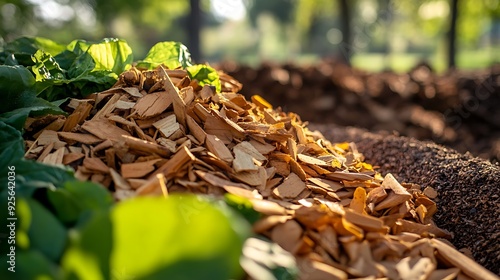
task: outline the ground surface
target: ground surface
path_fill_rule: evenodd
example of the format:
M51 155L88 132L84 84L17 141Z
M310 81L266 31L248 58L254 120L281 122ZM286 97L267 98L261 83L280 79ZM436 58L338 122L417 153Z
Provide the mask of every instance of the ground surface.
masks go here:
M453 244L459 249L465 248L471 251L475 260L496 274L500 274L500 225L498 221L500 214L500 197L498 193L500 186L500 167L487 161L429 142L424 142L413 139L384 134L375 134L354 128L344 128L327 125L311 125L310 129L318 129L329 139L334 142L351 141L357 143L359 150L366 156L366 162L378 165L380 173L392 173L399 181L419 184L423 187L432 185L439 193L437 200L438 211L434 217L436 224L441 227L454 233Z
M242 91L247 97L256 94L260 94L275 106L281 106L284 110L298 113L304 120L319 123L331 123L343 126L353 126L365 128L371 131L395 131L401 135L413 137L420 140L428 140L445 145L463 153L469 151L474 155L495 162L500 160L500 70L500 65L489 69L470 72L454 71L440 75L436 74L427 65L420 65L408 73L400 74L386 72L373 74L354 69L338 63L326 61L311 67L301 67L291 64L283 65L265 64L256 69L231 63L224 63L218 66L233 76L244 85Z
M474 259L493 272L500 275L500 227L498 221L500 214L500 201L498 191L500 187L500 85L500 67L471 72L454 71L440 75L435 74L428 66L422 64L406 74L397 74L390 72L371 74L332 62L325 62L311 67L265 64L256 69L231 63L218 65L244 85L242 93L249 97L254 94L261 95L274 105L299 114L302 118L314 124L311 128L319 129L329 139L334 142L355 141L368 162L379 166L382 173L393 173L399 180L436 188L439 193L437 202L439 208L434 220L439 226L454 233L453 243L458 249L465 248L472 252ZM344 126L354 126L366 129L348 128Z

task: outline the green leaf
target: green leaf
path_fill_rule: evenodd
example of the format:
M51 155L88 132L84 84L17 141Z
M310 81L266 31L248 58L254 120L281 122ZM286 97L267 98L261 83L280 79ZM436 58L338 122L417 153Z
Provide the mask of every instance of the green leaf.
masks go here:
M21 37L5 45L4 52L15 53L35 54L39 49L50 54L53 56L65 50L65 46L57 43L51 40L46 38L36 37Z
M39 96L50 101L67 97L83 97L91 93L104 90L112 86L116 81L119 75L129 67L133 60L132 51L125 41L116 39L105 39L99 42L93 43L82 40L75 40L68 45L66 50L54 57L41 51L36 52L33 56L34 65L32 66L32 70L35 75L37 81L36 85Z
M41 163L31 160L19 159L10 162L9 165L15 166L16 174L16 195L29 197L38 189L46 188L50 189L54 189L62 186L64 182L71 180L75 180L72 168L65 166L54 166ZM0 180L7 183L7 171L0 175ZM2 193L6 191L6 189L2 189ZM4 171L6 167L2 166Z
M234 229L225 211L203 199L192 195L185 196L173 195L166 199L158 197L138 197L119 203L111 211L110 216L99 214L95 216L75 233L70 246L62 262L68 279L186 279L217 279L234 279L240 277L239 257L241 253L243 238ZM246 237L250 233L247 226Z
M0 182L8 182L8 175L7 171L9 166L14 166L14 170L16 179L15 183L16 187L16 194L21 195L30 196L38 188L55 188L62 185L62 183L68 180L74 180L73 171L68 167L47 165L34 161L24 159L24 144L20 133L12 127L0 121L0 170L4 170L5 172L0 173ZM2 188L0 192L5 193L8 188Z
M127 69L133 61L132 51L128 44L123 40L115 39L111 39L107 38L99 43L90 45L89 49L87 51L93 58L96 64L94 71L101 70L110 70L114 73L118 75Z
M123 40L112 38L106 38L98 42L94 43L81 40L76 40L70 43L66 48L78 55L82 55L87 52L95 62L95 66L94 71L104 70L108 70L118 75L127 69L133 61L133 55L130 46Z
M44 207L36 200L29 198L22 198L17 200L19 202L24 201L28 204L30 217L25 217L19 214L23 213L16 213L19 215L18 220L29 219L31 222L29 226L28 233L30 248L38 250L42 253L49 259L57 263L61 256L67 240L66 230L58 220L53 215L53 214Z
M3 269L0 273L0 279L37 279L42 280L57 279L61 279L61 272L59 267L57 266L38 251L34 250L27 251L20 251L16 252L16 261L15 272L8 271L7 269ZM6 263L7 258L2 257L0 260L2 263Z
M101 186L90 182L70 181L65 183L62 188L53 189L48 191L47 195L52 207L53 207L58 218L64 223L74 223L86 212L106 209L112 206L113 199L109 192Z
M137 67L141 68L152 69L157 67L162 64L170 69L174 69L180 67L185 68L192 65L191 56L186 46L178 42L167 41L155 44L149 51L144 60L138 62Z
M235 211L239 213L242 216L251 224L255 223L256 221L260 219L261 215L259 212L255 211L250 200L246 198L227 193L224 197L224 200L227 204L230 207Z
M36 97L36 94L34 89L35 81L32 74L25 68L21 66L10 66L0 65L0 90L1 98L5 101L0 103L0 119L14 116L11 114L7 116L3 114L16 109L23 109L19 111L15 114L22 114L18 118L27 117L30 112L34 110L39 111L44 111L44 113L60 114L64 113L61 109L47 101Z
M48 53L41 50L38 50L32 57L34 64L31 69L34 74L35 74L35 78L37 82L41 81L52 80L55 82L59 81L63 81L65 78L63 71L53 56Z
M207 65L199 64L200 65L195 65L187 67L186 69L191 79L195 79L198 80L199 84L202 85L211 85L215 87L217 92L221 92L221 83L217 71L213 68Z
M140 198L118 204L112 213L114 245L112 260L112 266L116 272L123 271L129 275L143 279L206 279L208 274L213 279L228 279L232 277L236 277L239 267L238 261L242 246L242 241L232 228L228 219L222 212L206 201L195 196L172 196L167 199L159 198Z
M83 279L101 280L110 279L110 260L113 243L112 236L112 225L108 211L99 211L94 213L84 225L71 232L69 246L64 255L61 261L61 265L65 276L64 279L72 279L76 280ZM138 235L135 240L132 240L137 242L140 238Z
M11 163L24 156L24 145L22 137L20 132L12 127L0 121L0 170L7 170L7 168Z
M45 188L53 189L62 186L63 183L69 180L75 180L72 169L69 167L61 165L56 166L52 165L43 164L35 161L22 159L13 163L16 167L17 177L16 185L18 194L22 194L30 197L36 189Z

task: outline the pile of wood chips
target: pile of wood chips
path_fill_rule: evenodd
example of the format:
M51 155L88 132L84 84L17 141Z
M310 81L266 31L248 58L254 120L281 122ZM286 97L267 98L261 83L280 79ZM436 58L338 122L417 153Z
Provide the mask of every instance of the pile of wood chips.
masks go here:
M68 116L49 116L28 119L26 126L26 157L45 163L70 165L75 169L77 178L102 184L119 200L142 195L167 195L176 191L219 196L228 193L248 198L263 218L253 225L254 232L267 237L295 256L302 279L344 279L361 277L405 279L497 279L494 275L454 248L445 239L452 235L434 225L431 218L437 209L433 200L438 194L430 186L422 190L419 185L399 183L390 173L383 177L365 162L353 143L330 144L319 132L310 132L297 115L276 110L260 96L253 96L251 103L238 93L242 86L228 75L221 73L222 93L216 93L215 88L190 79L185 70L160 68L150 71L142 71L134 68L122 74L119 81L109 90L91 95L86 99L73 99L67 104Z

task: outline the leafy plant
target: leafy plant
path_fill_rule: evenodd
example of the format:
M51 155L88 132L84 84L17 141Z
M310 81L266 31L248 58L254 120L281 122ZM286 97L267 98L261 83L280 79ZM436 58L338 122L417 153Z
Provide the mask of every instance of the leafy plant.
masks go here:
M150 49L145 58L137 63L137 67L149 69L153 69L162 64L171 69L182 68L186 68L193 65L191 60L191 56L186 46L181 43L177 42L168 41L166 42L161 42L156 44Z
M133 60L132 50L125 41L116 39L107 39L93 43L82 40L75 40L63 48L58 44L47 39L23 37L7 44L0 56L4 60L4 64L25 66L32 71L36 79L37 95L51 101L68 97L82 97L90 93L103 90L110 87L117 79L119 74L129 67Z
M178 42L161 42L154 45L148 53L145 59L137 63L137 68L154 69L160 65L164 65L170 69L182 68L186 69L191 79L197 79L200 85L211 85L215 86L217 91L221 92L221 84L217 71L210 66L201 64L193 65L190 54L188 51L186 46Z
M194 65L186 68L191 79L195 79L198 80L199 84L202 85L214 85L218 93L221 91L221 83L217 71L211 67L207 65Z
M242 213L251 222L257 218L248 201L233 197L217 200L190 195L173 195L167 199L159 198L137 198L116 204L107 190L101 186L90 182L77 182L71 167L55 166L24 159L25 148L22 133L27 117L49 114L65 114L59 107L70 97L82 97L89 93L106 89L116 82L118 75L132 65L133 59L131 48L123 40L107 39L94 43L76 40L65 46L43 38L21 38L5 45L0 55L0 93L4 101L0 105L0 171L15 167L16 237L16 276L25 279L125 279L131 276L140 279L227 279L240 277L242 272L239 262L243 241L250 235L249 223L236 212ZM208 65L193 65L187 47L177 42L163 42L154 46L138 66L152 68L162 64L170 68L185 68L192 79L197 79L200 84L214 86L220 92L220 83L218 73ZM10 247L6 242L0 242L0 262L6 265ZM0 190L0 201L5 205L11 195L6 188ZM12 274L5 268L1 268L0 279L12 279ZM5 221L11 215L5 206L0 212L0 218ZM8 181L7 172L1 172L0 179L3 183ZM6 228L2 228L0 234L7 236Z

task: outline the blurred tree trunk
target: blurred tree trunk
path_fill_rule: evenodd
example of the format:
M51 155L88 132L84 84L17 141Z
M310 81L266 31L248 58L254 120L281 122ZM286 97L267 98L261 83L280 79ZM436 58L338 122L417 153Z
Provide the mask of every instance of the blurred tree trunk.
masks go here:
M340 9L340 29L342 33L343 42L348 49L342 57L347 64L350 65L350 61L352 54L351 49L352 41L351 28L350 24L351 20L351 15L348 0L338 0L338 5Z
M500 48L499 50L500 44L500 14L496 14L491 17L491 24L492 28L490 32L490 36L491 56L491 61L500 61Z
M200 41L201 17L200 0L190 0L190 13L188 19L187 29L188 33L188 48L191 54L192 59L196 62L199 62L201 58Z
M450 27L448 35L448 68L451 69L455 68L456 64L456 31L457 27L458 9L458 4L459 0L451 0L451 6L450 4L451 10L450 23Z
M392 29L393 11L391 5L391 0L381 0L379 3L380 8L379 9L380 11L378 15L380 20L385 27L384 37L385 43L383 46L384 60L384 69L391 69L391 46L392 34L393 30Z

